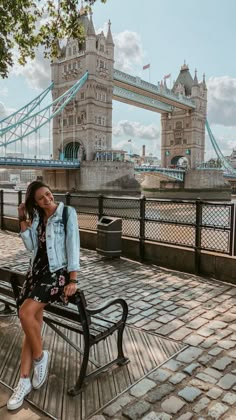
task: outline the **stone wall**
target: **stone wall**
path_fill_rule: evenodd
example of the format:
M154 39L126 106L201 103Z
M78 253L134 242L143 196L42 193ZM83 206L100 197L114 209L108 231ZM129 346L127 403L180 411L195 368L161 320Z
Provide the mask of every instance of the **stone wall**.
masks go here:
M223 171L213 169L211 170L207 169L205 170L201 169L203 170L188 170L185 175L185 180L184 185L185 189L200 189L224 187L225 189L230 188L229 182L225 180L223 176Z

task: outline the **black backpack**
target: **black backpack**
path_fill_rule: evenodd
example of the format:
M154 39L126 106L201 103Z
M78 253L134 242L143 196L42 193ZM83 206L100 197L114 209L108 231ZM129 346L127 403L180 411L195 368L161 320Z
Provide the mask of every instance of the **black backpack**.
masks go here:
M68 206L64 205L62 216L62 221L64 226L65 236L66 236L67 227L68 215Z

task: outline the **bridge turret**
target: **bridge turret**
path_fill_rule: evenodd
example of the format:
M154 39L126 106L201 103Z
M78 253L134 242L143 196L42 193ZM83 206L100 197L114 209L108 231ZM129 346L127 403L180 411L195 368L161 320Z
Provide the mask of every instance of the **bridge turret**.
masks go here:
M174 84L173 91L181 95L190 97L194 101L196 108L193 110L186 111L175 108L171 114L162 114L161 120L162 124L162 166L164 167L175 166L181 157L188 161L188 165L190 168L194 168L204 161L205 141L205 125L207 105L207 91L205 81L199 83L196 70L194 80L190 73L188 65L185 62L181 67L179 75Z

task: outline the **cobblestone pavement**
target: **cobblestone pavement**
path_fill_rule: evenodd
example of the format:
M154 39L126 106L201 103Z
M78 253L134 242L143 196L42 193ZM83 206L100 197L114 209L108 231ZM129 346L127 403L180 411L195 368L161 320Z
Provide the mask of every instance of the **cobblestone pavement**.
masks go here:
M146 265L125 259L105 260L93 251L82 250L81 260L80 285L85 292L89 302L93 303L102 299L119 295L124 297L128 301L129 309L128 323L140 329L157 333L164 337L176 340L189 346L136 384L92 418L93 420L118 419L166 420L173 419L183 420L194 419L236 419L236 286L193 275L165 269L152 265ZM13 234L0 232L0 264L21 271L26 271L29 255L24 249L20 238Z

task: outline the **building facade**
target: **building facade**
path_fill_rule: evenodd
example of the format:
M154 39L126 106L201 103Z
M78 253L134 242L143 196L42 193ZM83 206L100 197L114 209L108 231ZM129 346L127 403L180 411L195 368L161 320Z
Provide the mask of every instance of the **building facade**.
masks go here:
M205 81L205 76L203 76L203 81L199 83L196 70L194 79L193 79L186 64L181 67L179 75L172 89L174 93L192 98L196 106L194 110L190 111L186 111L175 108L172 113L166 114L162 114L161 118L162 134L161 159L163 167L175 167L181 159L185 162L184 166L190 168L195 168L204 161L205 143L205 125L207 110L207 89Z
M60 51L58 58L54 60L51 66L52 80L54 82L53 101L67 90L88 70L89 75L88 79L84 86L80 89L75 98L68 103L63 112L53 119L53 159L77 159L90 161L94 159L97 151L111 149L112 145L112 103L113 81L114 49L114 45L109 21L107 36L102 32L96 35L92 19L92 15L82 14L81 21L84 29L85 41L81 42L73 39L69 39L66 45Z

